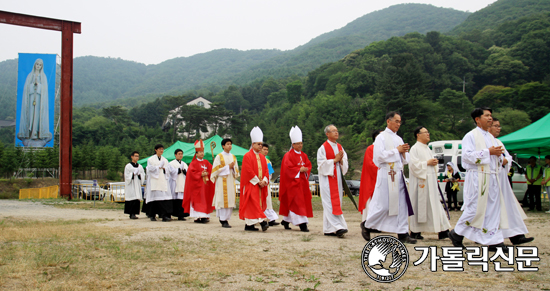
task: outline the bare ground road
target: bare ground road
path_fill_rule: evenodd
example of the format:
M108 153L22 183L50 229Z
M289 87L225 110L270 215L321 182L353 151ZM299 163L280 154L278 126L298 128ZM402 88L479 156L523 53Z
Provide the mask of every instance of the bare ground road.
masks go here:
M441 262L437 262L438 272L430 272L429 260L418 266L412 265L423 253L415 250L413 246L438 246L450 246L450 240L439 241L436 234L422 234L426 237L416 245L406 245L410 255L410 263L404 276L392 283L377 283L366 275L361 266L361 252L366 243L361 236L359 225L362 216L346 201L343 208L350 232L342 239L322 235L322 212L319 201L314 201L314 217L310 219L310 233L303 233L296 227L285 231L282 226L271 227L265 232L244 232L244 222L238 219L238 212L234 211L230 224L234 227L230 229L221 228L214 214L209 224L198 224L191 221L151 222L142 214L138 220L129 220L117 204L82 202L0 200L0 290L38 289L43 290L94 290L105 289L128 290L392 290L550 290L550 215L543 212L528 212L527 226L535 241L529 245L538 247L540 261L533 264L539 272L496 272L493 263L489 263L489 272L483 272L480 266L464 266L464 272L443 272ZM451 226L458 220L461 212L451 212ZM478 246L473 242L465 240L466 246Z

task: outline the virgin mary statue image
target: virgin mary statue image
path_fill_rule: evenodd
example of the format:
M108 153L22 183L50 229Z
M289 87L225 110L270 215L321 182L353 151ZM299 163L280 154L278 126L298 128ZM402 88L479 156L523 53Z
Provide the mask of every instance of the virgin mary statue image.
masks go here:
M49 124L48 84L46 76L44 72L44 65L42 59L37 59L34 64L32 71L28 75L25 82L23 92L21 108L21 114L19 124L19 131L17 136L22 142L24 146L43 147L53 138L49 128Z

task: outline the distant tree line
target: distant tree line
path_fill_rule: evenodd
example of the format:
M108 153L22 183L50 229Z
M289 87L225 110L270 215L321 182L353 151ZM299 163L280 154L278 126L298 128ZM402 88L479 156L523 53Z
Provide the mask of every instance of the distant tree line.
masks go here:
M414 143L412 131L418 124L429 128L432 140L459 139L474 126L469 114L475 106L490 106L503 125L502 134L510 133L539 119L550 112L550 13L543 13L503 23L495 29L463 33L459 36L447 36L435 31L426 34L414 33L373 43L363 49L354 51L339 61L325 64L303 76L296 75L283 78L264 77L242 86L233 85L199 95L195 91L179 96L167 96L132 107L116 105L102 108L88 107L75 108L73 128L73 166L77 176L93 169L106 172L111 179L120 174L132 150L139 150L142 158L153 154L153 146L159 142L167 146L178 140L193 142L201 132L214 128L213 134L231 135L234 143L247 148L250 142L249 131L254 126L260 126L264 133L264 141L272 145L270 152L271 159L277 167L284 154L290 147L288 132L296 124L303 130L304 150L315 165L317 150L325 139L323 128L331 122L339 128L341 141L351 160L359 159L367 145L373 142L370 138L372 131L385 128L384 116L388 111L395 110L401 113L403 121L399 134L410 144ZM200 95L213 102L211 109L183 105ZM2 152L17 152L6 145ZM180 108L177 115L169 113L176 108ZM170 127L164 124L171 119ZM349 175L358 175L352 170Z

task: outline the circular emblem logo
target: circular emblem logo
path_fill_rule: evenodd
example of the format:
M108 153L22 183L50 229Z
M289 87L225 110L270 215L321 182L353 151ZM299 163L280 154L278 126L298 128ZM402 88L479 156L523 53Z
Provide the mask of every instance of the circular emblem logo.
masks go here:
M363 248L361 259L361 263L364 271L369 277L378 282L383 283L390 283L397 280L406 272L409 262L409 256L408 251L404 244L394 237L387 235L381 235L370 240Z

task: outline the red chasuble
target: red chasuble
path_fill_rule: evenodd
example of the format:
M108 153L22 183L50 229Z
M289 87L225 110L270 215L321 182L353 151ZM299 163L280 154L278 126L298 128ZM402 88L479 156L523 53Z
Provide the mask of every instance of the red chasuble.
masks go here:
M289 210L298 215L310 217L313 217L311 200L312 196L310 191L308 178L312 169L312 165L304 151L298 154L292 149L284 155L281 168L279 197L280 203L279 215L288 216ZM299 178L295 178L297 174L302 166L308 168L307 173L300 173Z
M215 184L210 180L205 183L201 174L205 169L208 173L207 178L211 175L212 166L208 161L204 159L201 161L194 159L189 165L187 170L186 181L184 191L184 198L182 206L187 213L190 211L190 204L192 203L195 211L210 214L214 209L212 203L215 191Z
M340 201L338 185L338 178L336 165L335 163L333 174L332 176L328 176L330 193L332 209L332 215L341 215L343 214ZM326 157L327 160L335 159L335 154L333 150L331 145L326 140L323 145L325 149ZM337 145L339 152L342 152L343 150L342 146L338 143Z
M239 207L239 215L240 219L257 219L266 217L264 213L267 206L266 203L266 198L268 194L268 186L261 188L258 184L254 185L249 181L257 175L260 182L265 177L268 182L269 180L269 172L266 159L262 154L256 155L252 148L249 152L244 155L241 170L241 189Z
M367 202L372 198L376 182L378 169L373 160L373 145L370 145L366 150L363 163L361 177L360 189L358 210L362 213L365 207Z

